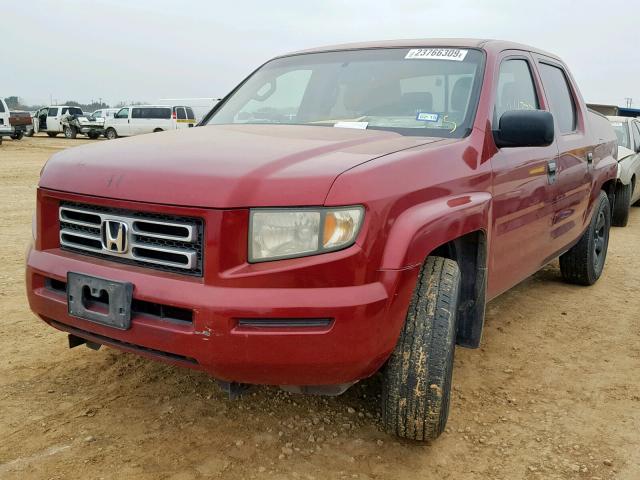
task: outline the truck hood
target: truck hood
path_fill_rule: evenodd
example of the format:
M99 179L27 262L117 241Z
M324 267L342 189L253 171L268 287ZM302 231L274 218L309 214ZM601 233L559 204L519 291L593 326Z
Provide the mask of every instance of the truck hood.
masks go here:
M196 207L227 208L259 206L322 205L336 177L344 171L381 156L420 145L441 140L437 138L409 137L390 132L315 126L265 125L215 125L99 142L63 151L52 156L43 170L39 184L41 188L109 198Z

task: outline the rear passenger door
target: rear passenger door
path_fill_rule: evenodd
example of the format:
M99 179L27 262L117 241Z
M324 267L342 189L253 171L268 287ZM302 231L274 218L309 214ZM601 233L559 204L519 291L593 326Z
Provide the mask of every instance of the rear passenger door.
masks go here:
M56 107L53 107L48 109L47 117L46 122L46 128L48 132L60 132L60 108Z
M545 147L500 148L492 158L493 182L493 221L490 258L492 274L489 279L488 288L492 296L502 293L538 270L547 260L550 237L549 226L552 215L551 192L555 178L549 173L559 152L555 143ZM498 66L492 129L499 129L500 118L506 111L528 109L548 109L541 89L540 81L533 66L533 59L526 51L503 52Z
M537 65L545 94L555 121L556 140L558 144L559 154L557 163L556 180L553 190L553 217L551 221L551 250L550 255L554 256L562 251L581 235L590 220L589 201L591 190L593 163L593 146L586 146L590 143L586 131L587 127L586 123L587 113L583 108L575 87L564 65L552 59L537 54Z
M633 186L632 197L631 203L633 204L640 200L640 121L634 120L630 122L631 134L633 141L633 148L636 153L633 158L631 169L635 178Z

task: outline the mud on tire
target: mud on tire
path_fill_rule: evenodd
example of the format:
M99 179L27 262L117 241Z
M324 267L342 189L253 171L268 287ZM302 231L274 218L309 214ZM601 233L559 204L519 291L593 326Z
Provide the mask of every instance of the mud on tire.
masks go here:
M422 441L436 439L445 428L448 415L455 343L460 274L457 262L440 257L429 257L422 267L399 340L384 370L382 393L382 421L386 432L405 438Z
M594 284L600 276L604 267L608 247L609 233L611 222L611 212L609 200L605 192L601 191L592 216L589 226L577 244L564 254L560 256L560 266L562 277L567 282L586 286Z

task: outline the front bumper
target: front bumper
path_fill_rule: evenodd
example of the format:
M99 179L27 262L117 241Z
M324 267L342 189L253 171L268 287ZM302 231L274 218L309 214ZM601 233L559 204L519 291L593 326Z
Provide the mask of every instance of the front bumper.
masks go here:
M313 386L347 384L372 375L383 365L395 346L418 273L418 268L379 272L377 281L357 286L342 286L326 288L282 288L224 287L206 284L193 279L133 266L126 266L53 248L41 251L31 247L27 254L26 279L28 299L31 309L50 325L91 341L138 353L144 356L205 371L222 381L256 384ZM51 279L62 283L70 271L134 284L134 299L193 309L193 322L176 322L144 314L133 315L130 330L118 330L69 316L64 290L50 288ZM240 319L268 319L290 319L331 319L327 326L304 326L248 327L240 325Z

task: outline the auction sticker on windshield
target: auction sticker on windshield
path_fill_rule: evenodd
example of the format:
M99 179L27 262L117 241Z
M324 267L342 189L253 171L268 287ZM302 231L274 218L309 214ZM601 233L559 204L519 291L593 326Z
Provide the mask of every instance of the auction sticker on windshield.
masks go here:
M463 61L469 51L464 49L442 48L420 48L416 49L410 49L404 59L429 59Z

